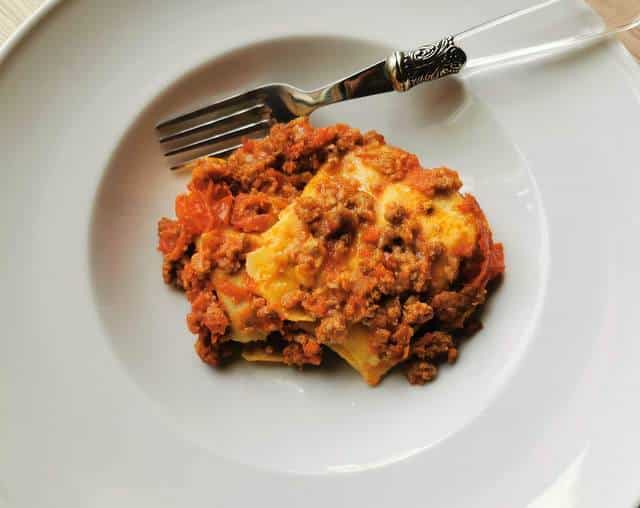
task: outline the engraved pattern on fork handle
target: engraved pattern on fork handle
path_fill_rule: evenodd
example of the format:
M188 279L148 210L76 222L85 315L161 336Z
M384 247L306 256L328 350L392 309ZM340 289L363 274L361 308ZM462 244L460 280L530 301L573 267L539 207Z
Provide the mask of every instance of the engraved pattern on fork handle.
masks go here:
M466 53L455 42L453 36L448 36L433 44L426 45L409 51L398 51L392 54L386 61L386 69L394 89L401 92L406 91L418 84L437 79L460 72L467 60Z

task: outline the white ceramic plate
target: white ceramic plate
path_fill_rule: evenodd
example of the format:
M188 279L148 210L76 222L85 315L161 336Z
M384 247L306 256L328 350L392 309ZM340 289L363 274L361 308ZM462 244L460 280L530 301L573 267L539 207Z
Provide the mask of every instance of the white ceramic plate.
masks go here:
M570 507L632 506L640 501L640 386L638 316L640 273L638 142L640 138L640 74L637 63L615 42L568 56L418 88L406 95L389 95L329 108L314 115L316 125L339 121L383 132L391 142L417 153L426 166L446 164L459 170L487 213L497 239L505 243L508 275L487 310L484 330L464 346L459 363L428 386L416 389L394 374L373 390L347 368L301 373L293 369L239 364L222 372L209 369L196 358L184 321L187 302L162 284L155 235L156 219L172 212L172 200L187 178L168 173L153 135L154 122L187 108L266 81L286 81L308 88L340 76L400 48L433 39L526 4L520 1L412 0L400 3L330 0L320 2L192 0L177 2L72 0L51 3L0 54L0 151L2 158L1 212L2 412L0 432L0 502L15 507L307 506ZM543 16L549 37L571 28L551 12ZM591 19L583 4L567 2L570 12ZM521 28L513 27L505 37L521 37Z

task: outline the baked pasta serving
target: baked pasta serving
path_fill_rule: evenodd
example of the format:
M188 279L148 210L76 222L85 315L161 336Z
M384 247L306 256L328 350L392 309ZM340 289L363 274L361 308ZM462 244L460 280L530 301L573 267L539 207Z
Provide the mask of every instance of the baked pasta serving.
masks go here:
M375 386L391 368L402 363L410 384L423 384L435 378L439 363L456 361L459 342L479 329L477 310L485 302L487 283L504 272L502 244L493 242L488 222L473 195L458 192L462 184L456 171L445 168L423 169L416 156L386 144L384 138L375 132L363 133L346 125L314 128L305 117L274 126L264 140L248 140L226 160L205 157L191 164L192 177L187 192L175 198L176 219L161 218L158 225L159 247L164 259L162 271L165 282L184 291L191 305L186 324L197 337L194 349L203 361L215 367L240 355L247 361L319 366L327 349L334 351L360 373L367 383Z

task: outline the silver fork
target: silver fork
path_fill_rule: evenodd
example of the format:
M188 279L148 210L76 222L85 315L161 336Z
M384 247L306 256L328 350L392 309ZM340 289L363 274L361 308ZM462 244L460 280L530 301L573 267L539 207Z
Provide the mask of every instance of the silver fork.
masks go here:
M629 30L640 27L640 11L629 21L616 27L602 27L590 32L488 56L468 58L464 41L479 33L563 1L559 0L548 0L535 5L500 17L434 43L406 51L397 51L387 58L354 74L315 90L305 91L288 84L280 83L268 84L243 93L226 98L211 105L158 124L156 129L172 170L182 168L187 162L204 156L225 157L241 146L243 137L263 137L274 123L288 121L300 116L309 115L318 108L341 101L392 91L404 92L419 84L459 73L462 69L480 68L578 46Z

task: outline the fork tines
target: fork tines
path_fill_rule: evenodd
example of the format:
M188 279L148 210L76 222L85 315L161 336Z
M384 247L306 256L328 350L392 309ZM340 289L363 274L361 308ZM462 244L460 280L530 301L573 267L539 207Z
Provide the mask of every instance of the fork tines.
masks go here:
M253 91L223 100L193 112L163 122L155 127L162 146L173 170L183 167L187 162L204 156L225 157L241 146L244 137L255 138L265 136L273 122L271 111L261 96Z

